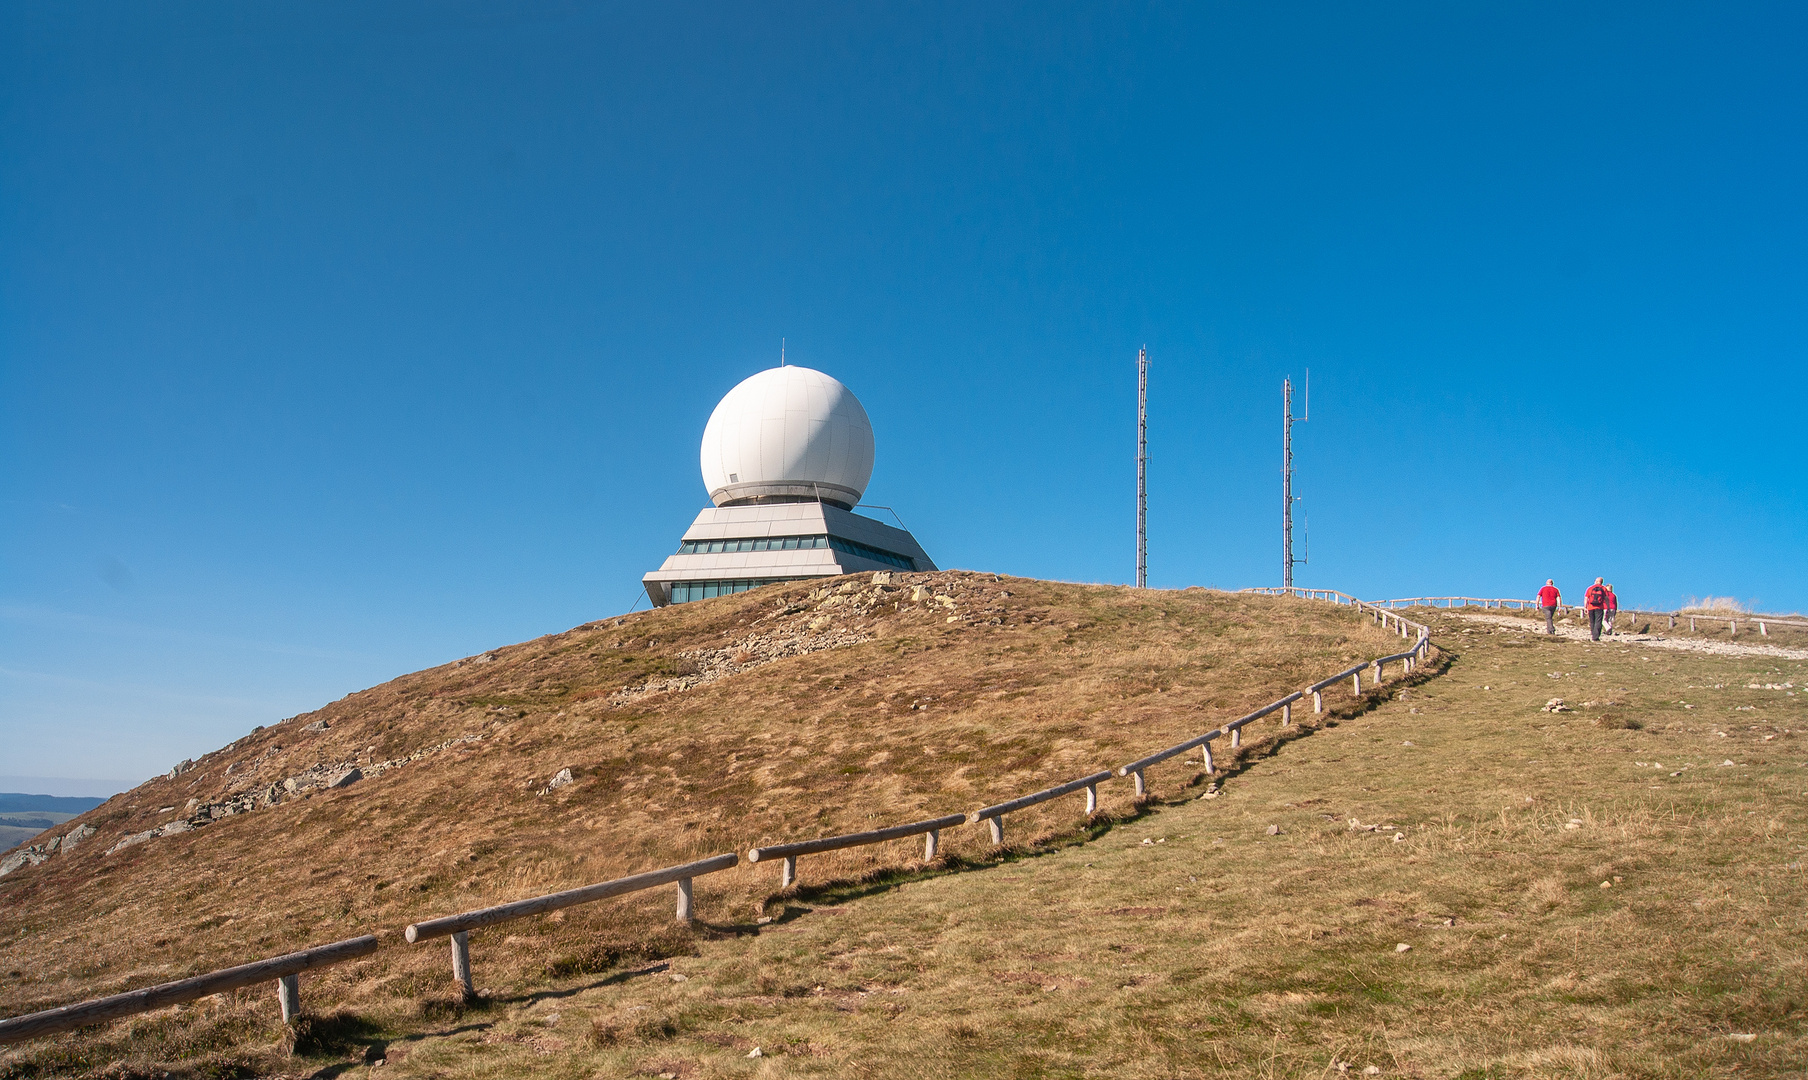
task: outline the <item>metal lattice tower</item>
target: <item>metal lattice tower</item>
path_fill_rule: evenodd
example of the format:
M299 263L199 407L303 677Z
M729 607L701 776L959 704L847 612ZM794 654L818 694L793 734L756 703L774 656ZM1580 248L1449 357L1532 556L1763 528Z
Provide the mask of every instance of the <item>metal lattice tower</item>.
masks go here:
M1147 588L1146 499L1147 428L1147 412L1148 354L1145 346L1139 349L1138 366L1137 523L1136 587Z
M1293 555L1293 519L1292 510L1295 499L1291 492L1291 484L1294 472L1291 430L1295 420L1292 411L1293 388L1289 376L1283 382L1283 588L1293 588L1293 569L1295 565L1305 565L1306 559L1296 560ZM1307 378L1306 414L1298 418L1299 423L1309 420L1309 370Z

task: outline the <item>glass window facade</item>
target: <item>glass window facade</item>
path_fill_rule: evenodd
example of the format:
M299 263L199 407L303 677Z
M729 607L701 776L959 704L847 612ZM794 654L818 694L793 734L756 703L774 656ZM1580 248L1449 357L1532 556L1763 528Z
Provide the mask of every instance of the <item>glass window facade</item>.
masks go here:
M837 537L829 537L828 542L830 547L838 551L896 567L908 571L915 569L913 559L893 552Z
M829 537L820 536L796 536L749 539L688 540L681 542L679 554L703 554L824 548L829 546Z
M816 535L758 538L699 540L686 540L681 543L679 554L709 554L828 548L908 571L916 569L910 557L843 538Z
M671 603L680 603L734 594L765 585L797 579L771 578L709 581L672 582L671 587Z

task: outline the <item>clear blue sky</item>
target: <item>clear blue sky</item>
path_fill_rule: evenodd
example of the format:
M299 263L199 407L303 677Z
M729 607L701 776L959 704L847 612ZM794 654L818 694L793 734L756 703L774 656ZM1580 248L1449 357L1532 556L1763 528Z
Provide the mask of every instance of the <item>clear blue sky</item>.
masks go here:
M1551 575L1572 595L1605 572L1631 605L1728 594L1773 610L1808 609L1808 481L1804 480L1808 240L1808 10L1799 5L1287 5L359 3L6 4L0 19L0 787L55 776L135 781L250 730L407 671L626 610L704 500L695 451L714 401L779 353L846 381L873 417L879 458L868 501L894 506L942 566L1111 583L1133 577L1135 348L1152 350L1151 584L1237 587L1279 580L1279 383L1312 369L1312 418L1297 438L1312 557L1299 580L1375 597L1452 592L1525 597Z

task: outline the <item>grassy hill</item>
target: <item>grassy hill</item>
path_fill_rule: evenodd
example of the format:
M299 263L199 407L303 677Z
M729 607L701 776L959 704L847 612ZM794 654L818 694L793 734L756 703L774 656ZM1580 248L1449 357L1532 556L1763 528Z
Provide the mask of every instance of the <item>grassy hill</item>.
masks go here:
M1399 641L1351 612L1305 602L1191 590L1159 592L947 573L898 576L889 587L860 577L789 586L612 619L401 678L259 731L81 816L91 837L0 879L0 1014L11 1015L376 930L392 947L303 982L308 1009L343 1019L314 1025L316 1047L351 1047L352 1035L410 1022L445 1027L459 1006L447 998L445 945L403 947L396 932L408 922L726 851L960 811L1123 762L1261 704L1335 668L1397 647ZM759 864L699 881L697 929L672 928L669 889L474 934L479 982L503 995L606 973L636 960L735 946L779 903L775 869ZM76 1074L108 1068L271 1069L277 1029L266 988L3 1052L0 1075ZM916 846L903 843L807 858L804 880L857 880L887 868L913 868ZM1011 817L1009 837L1029 845L1083 833L1077 797ZM983 826L947 835L945 869L992 857ZM1106 816L1131 810L1127 783L1104 790ZM1199 777L1175 762L1166 775Z
M589 976L498 985L493 1004L454 1023L401 1022L370 1037L398 1075L472 1078L522 1075L736 1077L1333 1077L1548 1078L1798 1076L1808 1055L1808 783L1803 779L1808 661L1756 653L1724 655L1546 638L1524 622L1428 613L1448 667L1333 724L1248 744L1207 800L1180 769L1153 776L1156 806L1087 843L1061 843L986 869L806 890L773 906L776 920L750 939L702 943L696 955Z

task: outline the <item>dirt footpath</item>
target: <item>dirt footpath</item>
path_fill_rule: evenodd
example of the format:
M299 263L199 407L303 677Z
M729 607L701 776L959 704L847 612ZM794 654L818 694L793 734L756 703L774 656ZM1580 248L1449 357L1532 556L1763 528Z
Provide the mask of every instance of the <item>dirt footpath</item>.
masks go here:
M1759 656L1808 661L1808 650L1758 644L1749 645L1697 638L1672 638L1661 635L1620 632L1608 637L1604 636L1603 642L1636 644L1659 648L1724 656ZM1439 613L1463 619L1544 634L1542 619L1451 611ZM1577 641L1590 641L1588 628L1561 624L1555 628L1559 637Z

